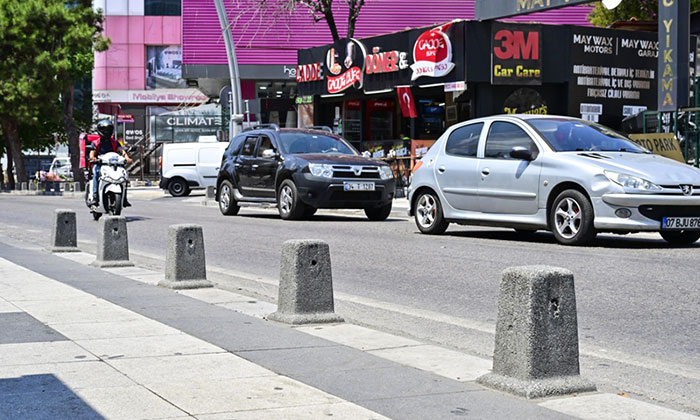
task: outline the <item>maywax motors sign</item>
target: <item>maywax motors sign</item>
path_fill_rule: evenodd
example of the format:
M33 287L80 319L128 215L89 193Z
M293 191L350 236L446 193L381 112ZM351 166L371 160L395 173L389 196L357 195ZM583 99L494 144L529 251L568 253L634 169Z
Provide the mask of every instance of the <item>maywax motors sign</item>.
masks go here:
M476 20L489 20L531 13L578 4L590 3L590 0L477 0L475 4L474 14Z
M617 126L625 114L630 109L654 108L656 103L656 89L658 42L655 33L574 27L571 32L572 51L571 56L571 81L569 85L569 108L572 112L579 111L582 118L599 122L605 125Z
M493 85L540 85L542 81L542 53L541 31L539 25L527 25L507 24L496 22L492 26L492 35L491 39L492 47L491 55L492 63L491 79Z

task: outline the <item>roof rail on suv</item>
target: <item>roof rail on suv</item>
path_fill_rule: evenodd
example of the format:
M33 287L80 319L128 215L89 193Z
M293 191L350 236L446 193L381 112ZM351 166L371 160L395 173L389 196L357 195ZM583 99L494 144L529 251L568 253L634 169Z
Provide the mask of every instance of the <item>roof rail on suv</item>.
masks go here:
M315 130L326 131L330 133L333 133L332 129L328 126L322 125L315 125L311 126L306 126L305 129Z
M244 132L259 129L263 129L267 128L272 129L276 131L280 131L280 127L276 124L272 123L268 124L258 124L248 127L242 131Z

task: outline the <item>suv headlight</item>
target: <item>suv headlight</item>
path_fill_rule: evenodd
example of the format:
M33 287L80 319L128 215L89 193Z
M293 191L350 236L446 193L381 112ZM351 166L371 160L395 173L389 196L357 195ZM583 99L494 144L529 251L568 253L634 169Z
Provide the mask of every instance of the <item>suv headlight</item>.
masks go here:
M310 173L315 176L330 178L334 177L333 176L333 170L332 165L324 164L318 164L310 163L309 166Z
M608 179L627 189L643 192L659 192L663 190L660 186L644 179L631 175L609 171L604 171L604 173Z
M380 178L383 180L393 179L393 172L390 166L381 166L379 167L380 173Z

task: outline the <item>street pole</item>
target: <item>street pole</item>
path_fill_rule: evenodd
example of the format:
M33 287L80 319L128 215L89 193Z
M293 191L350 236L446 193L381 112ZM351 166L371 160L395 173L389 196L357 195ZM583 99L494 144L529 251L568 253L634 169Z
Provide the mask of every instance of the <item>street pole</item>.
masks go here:
M229 141L242 130L240 125L241 117L242 103L239 70L231 30L223 0L214 0L226 48L227 54L231 85L232 101L229 129Z

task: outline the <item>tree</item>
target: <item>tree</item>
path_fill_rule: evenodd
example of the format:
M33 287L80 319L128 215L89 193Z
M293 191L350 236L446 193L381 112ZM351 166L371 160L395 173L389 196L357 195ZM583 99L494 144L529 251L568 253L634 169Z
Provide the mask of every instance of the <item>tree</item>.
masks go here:
M609 10L602 5L599 1L588 16L588 21L594 25L600 27L607 27L615 21L620 20L629 20L634 19L642 21L654 21L657 19L658 7L658 0L623 0L617 8ZM700 9L700 0L691 0L691 10L696 10Z
M0 0L0 50L4 52L0 65L0 124L20 182L27 182L27 177L22 154L23 147L20 134L20 126L36 126L44 116L41 111L46 109L46 104L55 102L74 75L85 73L86 57L92 54L92 47L105 48L107 41L100 36L102 17L92 11L91 2L87 0L65 2L61 0ZM77 138L76 134L75 160L77 169Z
M334 14L333 5L333 0L258 0L259 4L264 8L279 9L287 10L291 13L300 7L306 9L310 12L315 23L325 19L334 41L338 41L340 37ZM347 32L346 37L353 37L357 20L359 18L360 12L365 3L365 0L343 0L348 7L347 28Z

